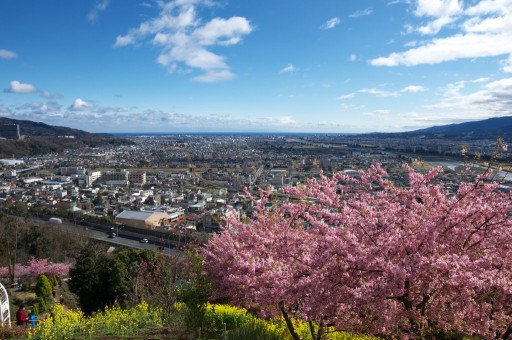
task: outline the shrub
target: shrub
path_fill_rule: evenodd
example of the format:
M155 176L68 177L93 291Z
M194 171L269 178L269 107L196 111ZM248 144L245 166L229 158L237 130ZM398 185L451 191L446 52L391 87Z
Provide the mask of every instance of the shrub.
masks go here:
M188 274L186 280L180 286L178 292L178 297L187 307L185 315L185 320L188 327L195 331L200 330L195 336L199 336L204 332L203 327L205 323L205 315L208 307L207 303L211 293L211 285L207 276L203 275L202 270L202 257L193 251L189 251L185 253L188 261L184 265L188 267Z
M40 314L44 312L48 309L48 306L45 300L45 299L41 298L38 298L36 303L34 304L32 308L32 312L35 314Z
M47 299L51 297L52 293L52 287L50 281L46 275L42 274L38 277L35 289L36 296L41 297L39 298Z
M26 337L28 329L26 327L22 326L13 325L10 327L0 328L0 335L1 335L6 339L21 339Z

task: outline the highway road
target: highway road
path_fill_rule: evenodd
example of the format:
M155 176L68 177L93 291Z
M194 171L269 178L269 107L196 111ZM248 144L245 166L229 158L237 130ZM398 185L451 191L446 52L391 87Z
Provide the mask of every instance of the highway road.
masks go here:
M64 233L72 233L76 235L85 237L107 243L113 246L120 246L138 249L147 249L163 253L167 255L175 254L178 250L173 247L166 246L162 246L163 241L151 236L148 236L142 233L130 233L129 237L122 234L127 232L121 230L121 235L114 237L109 237L113 232L117 234L118 230L114 229L110 232L106 232L105 230L98 230L91 226L86 226L67 222L64 220L62 224L49 223L47 220L33 217L33 221L51 228L59 229ZM143 239L148 239L148 243L143 243L139 241Z

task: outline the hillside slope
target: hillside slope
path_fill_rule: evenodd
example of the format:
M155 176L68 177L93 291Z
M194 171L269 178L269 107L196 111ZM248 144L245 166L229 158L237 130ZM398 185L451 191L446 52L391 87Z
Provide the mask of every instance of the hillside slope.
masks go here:
M413 137L420 138L443 139L468 140L483 139L496 139L500 137L508 139L512 139L512 116L504 116L477 121L439 126L435 126L423 129L413 131L398 133L374 133L369 135L381 138L409 138Z
M20 128L20 133L25 137L19 140L0 140L0 157L17 157L42 154L54 152L60 152L66 149L73 149L87 147L96 147L112 145L130 145L134 143L124 138L114 137L107 134L96 134L76 129L60 126L53 126L38 122L0 117L0 124L19 124ZM62 136L74 136L74 138L62 138Z

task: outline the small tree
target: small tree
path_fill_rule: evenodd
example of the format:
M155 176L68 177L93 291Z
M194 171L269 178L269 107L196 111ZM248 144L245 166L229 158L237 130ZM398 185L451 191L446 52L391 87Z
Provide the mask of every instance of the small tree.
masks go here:
M98 191L94 199L93 200L93 204L96 206L102 206L104 203L103 197L102 196L101 191Z
M48 306L44 298L39 297L37 300L37 302L33 305L32 310L33 313L37 315L38 314L40 314L44 312L48 309Z
M42 274L38 277L35 289L36 296L45 300L50 299L52 295L52 287L50 281L46 275Z
M155 205L155 201L153 197L154 196L148 196L143 203L147 205Z
M74 267L70 269L70 278L69 287L71 291L77 295L79 303L83 312L88 315L99 310L104 310L105 307L113 305L116 300L120 300L127 291L127 280L126 276L127 270L126 266L113 255L98 254L94 249L88 247L83 250L78 258Z
M0 251L6 254L8 258L8 268L9 278L12 283L16 278L17 270L17 262L18 248L21 244L20 240L22 231L26 229L27 227L26 223L12 216L5 216L2 214L0 222Z
M198 255L195 250L189 250L186 252L187 262L187 276L179 288L179 299L184 302L187 307L188 311L186 315L186 320L187 325L196 331L196 336L201 337L202 330L207 307L207 303L212 291L210 279L202 272L202 256Z
M150 260L143 260L130 274L131 280L130 284L131 290L128 296L128 303L134 306L144 301L153 306L158 306L162 308L165 313L168 313L173 309L178 298L178 282L183 279L185 269L183 264L186 260L181 253L176 252L169 256L165 256L157 253L154 258Z
M83 249L78 258L74 267L69 271L70 277L69 287L71 291L77 295L80 306L83 312L89 315L99 310L104 310L106 306L111 306L117 303L124 305L129 294L132 289L131 285L134 281L133 279L140 267L140 263L144 261L149 262L152 258L152 253L145 251L140 251L129 249L120 249L112 254L97 253L91 246Z

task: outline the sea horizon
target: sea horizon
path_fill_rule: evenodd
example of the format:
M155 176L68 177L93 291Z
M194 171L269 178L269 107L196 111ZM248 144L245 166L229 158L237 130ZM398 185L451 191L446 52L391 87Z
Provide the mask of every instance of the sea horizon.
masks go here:
M320 133L316 132L312 133L298 132L107 132L107 134L118 137L154 137L177 136L237 136L241 137L248 136L296 136L339 136L356 135L360 133Z

